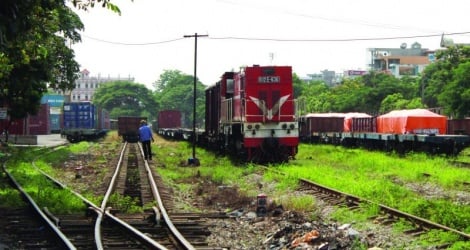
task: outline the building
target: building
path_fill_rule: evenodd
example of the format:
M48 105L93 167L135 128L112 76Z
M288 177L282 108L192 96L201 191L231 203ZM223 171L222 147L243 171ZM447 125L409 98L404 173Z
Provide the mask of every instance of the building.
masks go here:
M80 77L76 81L75 85L75 89L68 93L58 93L65 95L67 100L74 102L77 101L91 101L95 92L101 85L109 82L120 81L128 81L133 82L135 78L131 77L123 78L119 76L117 77L110 77L108 74L108 77L101 77L100 75L96 76L90 76L90 72L86 69L85 69L80 72Z
M331 87L334 86L338 85L341 81L343 75L334 71L328 70L324 70L320 72L322 73L308 74L307 73L307 77L302 77L301 80L306 81L321 81L325 82L325 84Z
M385 72L393 75L399 77L407 75L412 76L416 76L422 72L426 66L433 62L435 51L421 48L421 44L414 42L409 49L406 43L401 44L400 48L369 48L368 51L370 58L370 62L369 66L371 70Z

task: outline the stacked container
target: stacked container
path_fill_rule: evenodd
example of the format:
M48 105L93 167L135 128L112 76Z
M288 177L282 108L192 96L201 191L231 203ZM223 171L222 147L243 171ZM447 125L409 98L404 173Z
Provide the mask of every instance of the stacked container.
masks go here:
M64 103L63 114L63 130L72 129L94 129L96 124L95 115L96 110L94 105L90 102L72 102L68 103Z

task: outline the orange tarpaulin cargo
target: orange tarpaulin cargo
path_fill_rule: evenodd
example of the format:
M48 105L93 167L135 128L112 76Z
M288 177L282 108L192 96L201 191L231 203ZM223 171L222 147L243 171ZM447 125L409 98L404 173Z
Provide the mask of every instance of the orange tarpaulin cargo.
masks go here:
M392 111L386 114L377 117L377 132L380 133L409 134L446 134L447 118L448 117L437 114L425 109L413 109L411 110L400 110Z

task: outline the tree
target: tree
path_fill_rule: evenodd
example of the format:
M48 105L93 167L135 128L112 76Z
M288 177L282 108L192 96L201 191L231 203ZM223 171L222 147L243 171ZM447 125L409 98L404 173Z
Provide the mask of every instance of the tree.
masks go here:
M420 103L419 92L419 87L420 83L419 79L406 76L399 79L387 74L374 72L368 72L370 73L361 77L344 79L341 84L334 87L328 87L322 82L311 82L304 84L301 91L302 95L298 98L304 101L308 112L363 112L375 115L392 109L403 108L412 108L425 107Z
M302 95L302 91L304 87L305 83L299 78L297 74L293 73L292 80L293 84L294 98L296 98Z
M444 86L442 93L438 95L439 102L443 104L445 112L450 115L456 118L464 118L470 115L470 61L463 63L459 64L457 68L452 71L453 80Z
M424 108L424 106L421 102L420 98L418 97L414 98L410 100L403 97L403 94L399 93L395 93L389 95L385 98L382 100L380 108L380 113L385 113L389 112L393 110L407 109Z
M77 15L66 6L64 1L33 0L28 1L5 0L0 2L0 52L0 105L8 109L8 113L11 118L22 118L28 115L37 113L42 95L46 92L48 82L54 88L66 90L73 88L79 69L78 64L74 59L74 53L66 44L80 41L78 30L83 29L83 25Z
M185 74L178 70L166 70L160 75L160 79L154 85L156 92L155 94L159 104L159 110L165 110L172 109L181 111L185 119L185 126L189 127L192 123L193 117L193 104L194 100L193 96L194 80L193 76ZM205 116L205 87L201 82L197 81L196 88L196 124L202 124Z
M121 14L121 12L118 6L111 3L111 0L88 0L84 1L80 0L71 0L73 4L76 8L86 10L94 7L96 3L100 4L103 8L106 8L110 10L119 14ZM132 1L134 0L130 0Z
M461 64L467 64L470 60L470 46L457 45L455 46L450 46L445 50L436 51L436 62L430 65L424 70L421 84L423 91L423 102L430 107L444 107L445 113L449 115L454 115L457 117L462 117L468 114L469 111L466 102L466 85L468 87L465 82L467 78L464 72L464 70L468 69L466 65L461 66ZM457 102L463 101L462 106Z
M302 92L301 90L302 95L296 98L303 102L305 106L305 110L307 113L312 112L327 112L331 110L331 104L330 100L331 94L331 90L324 82L320 81L312 81L303 85Z
M120 116L144 116L151 120L155 119L158 108L158 105L151 91L142 84L125 81L118 81L114 82L110 82L102 85L95 93L93 99L93 103L109 111L110 113L110 118L116 119Z
M361 111L368 112L373 112L376 106L378 110L378 105L373 102L371 96L369 96L374 88L369 87L365 85L361 78L356 78L352 79L348 79L344 80L342 84L335 87L331 89L331 94L330 98L331 108L330 112L357 112Z

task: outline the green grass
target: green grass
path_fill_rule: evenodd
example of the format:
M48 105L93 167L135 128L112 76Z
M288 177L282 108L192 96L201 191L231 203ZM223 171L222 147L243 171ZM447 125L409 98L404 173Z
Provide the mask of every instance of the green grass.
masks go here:
M284 164L270 166L267 171L254 165L248 164L241 166L234 166L227 158L214 156L197 147L197 156L202 165L198 167L182 167L181 162L185 162L191 154L190 144L181 143L176 146L159 148L161 158L165 160L165 167L157 170L167 179L171 179L175 186L179 179L197 175L210 177L213 181L226 185L236 185L249 196L254 197L258 194L257 180L250 179L249 175L261 175L261 182L276 183L274 189L270 189L269 197L274 199L276 203L280 203L287 209L294 209L304 211L315 211L316 202L310 198L290 196L284 194L294 192L298 186L297 178L309 179L329 187L404 211L465 232L470 233L470 206L460 204L447 199L458 192L468 192L462 183L470 179L470 171L463 168L456 167L450 163L451 159L439 156L432 157L425 154L413 153L404 156L399 156L392 153L375 152L324 145L300 145L296 159ZM378 205L362 205L360 210L338 209L331 216L331 220L364 222L379 213ZM446 195L442 197L429 198L423 197L418 188L426 185L430 185L439 189ZM424 235L417 245L436 244L434 237L445 237L432 233ZM394 230L398 232L408 229L412 226L405 221L394 225ZM181 190L189 191L187 187L181 186ZM317 213L312 212L312 218L316 218ZM457 246L464 243L459 242L452 247Z
M10 171L17 181L23 188L35 201L39 207L47 207L52 213L73 213L85 210L83 202L72 194L67 190L59 189L39 173L38 170L32 167L31 163L27 162L18 162L14 166L10 166Z
M70 191L57 189L57 187L40 174L37 168L53 176L62 171L62 169L52 167L63 162L68 158L70 154L83 152L89 149L90 144L86 143L73 144L69 147L62 146L57 148L52 151L46 148L39 148L31 147L21 148L13 147L9 149L9 156L7 164L7 168L28 194L37 202L40 207L47 207L52 213L74 213L83 211L85 207L82 201L74 196ZM0 200L4 204L14 207L18 204L23 204L20 197L14 199L18 192L10 188L0 188ZM90 195L89 200L97 200ZM33 160L36 167L33 166Z
M470 220L470 207L457 204L443 198L426 199L419 193L404 185L411 182L417 185L431 184L440 187L447 192L464 191L462 186L457 184L470 179L470 172L454 166L448 163L448 159L440 157L430 157L424 154L411 154L401 158L394 155L388 155L381 152L369 152L357 149L347 149L339 147L315 145L302 145L299 151L296 162L290 166L286 166L281 169L290 175L305 178L339 190L399 209L466 232L470 232L469 224ZM431 174L426 178L423 173Z
M138 204L138 200L129 196L125 196L115 193L110 196L110 197L108 202L109 206L116 210L117 210L122 213L139 213L143 212L143 207L139 206ZM146 205L149 206L151 205Z

